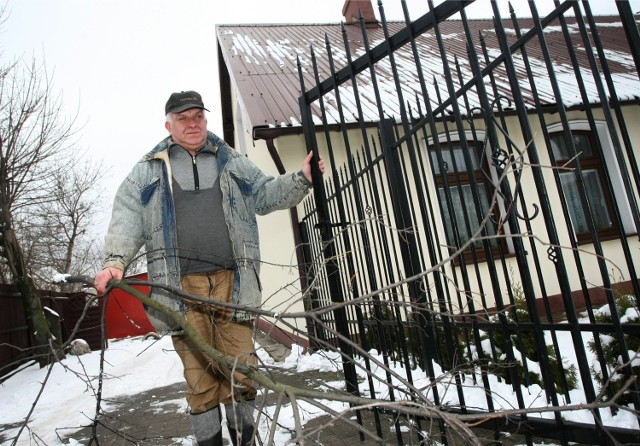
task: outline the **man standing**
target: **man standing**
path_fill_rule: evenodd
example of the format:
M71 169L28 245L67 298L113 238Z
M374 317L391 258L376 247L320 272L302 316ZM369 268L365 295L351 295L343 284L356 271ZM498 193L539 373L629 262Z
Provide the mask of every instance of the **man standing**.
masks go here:
M261 304L259 275L260 257L256 216L295 206L305 197L311 186L311 153L306 158L299 172L287 173L275 178L267 175L207 129L206 109L200 95L192 90L172 94L165 106L167 137L137 163L117 191L105 244L104 269L95 276L95 288L103 293L110 279L121 279L125 268L144 244L146 250L148 277L151 282L175 287L204 299L242 305L249 310ZM200 446L222 445L221 416L220 404L224 406L233 445L252 445L254 438L255 384L244 375L229 376L191 341L168 316L149 308L148 315L158 333L171 333L174 346L183 363L194 436ZM257 364L253 344L253 316L250 312L178 299L166 290L154 288L150 297L172 309L183 312L187 320L213 348L250 366ZM318 166L324 174L324 164L320 158Z

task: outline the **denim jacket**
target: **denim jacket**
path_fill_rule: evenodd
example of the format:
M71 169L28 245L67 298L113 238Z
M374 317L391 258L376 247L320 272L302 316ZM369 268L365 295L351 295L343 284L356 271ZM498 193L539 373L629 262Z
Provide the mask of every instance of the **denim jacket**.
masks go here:
M166 138L138 162L120 186L115 197L111 220L105 240L105 259L102 267L115 267L124 270L144 244L146 252L149 282L180 288L180 271L177 257L175 212L172 193L171 169L168 153L170 138ZM235 267L234 303L253 308L260 306L261 301L259 237L256 216L289 208L298 204L309 191L310 185L301 172L287 173L275 178L264 173L246 157L238 153L217 136L208 131L208 138L216 152L223 200L223 210L232 243ZM167 291L153 286L150 297L174 310L185 311L181 300ZM148 307L147 313L156 330L163 333L179 329L171 319ZM250 319L252 314L237 310L234 316L236 320Z

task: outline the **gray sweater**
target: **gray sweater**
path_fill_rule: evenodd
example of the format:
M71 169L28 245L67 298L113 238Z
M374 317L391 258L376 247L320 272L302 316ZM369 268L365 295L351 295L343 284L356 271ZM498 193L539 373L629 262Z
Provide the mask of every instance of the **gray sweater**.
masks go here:
M216 157L210 142L193 156L179 145L173 144L168 151L173 170L173 193L176 212L177 243L181 275L199 272L211 272L223 269L230 269L234 266L232 245L222 209L222 193L220 187Z

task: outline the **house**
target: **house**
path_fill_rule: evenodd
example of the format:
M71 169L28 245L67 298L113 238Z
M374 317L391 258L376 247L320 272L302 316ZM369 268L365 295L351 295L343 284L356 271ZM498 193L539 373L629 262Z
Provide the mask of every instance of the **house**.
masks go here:
M308 149L318 152L331 167L321 181L316 172L313 195L289 214L280 213L258 220L262 244L264 309L279 314L260 320L260 327L285 342L309 343L312 347L339 347L347 390L364 389L351 358L380 353L386 364L399 362L409 376L416 367L429 373L456 376L454 408L434 389L426 390L429 400L463 413L476 407L469 392L480 387L491 413L496 402L488 376L495 373L511 385L523 411L530 393L556 407L567 401L597 402L600 394L612 399L639 368L632 365L637 340L640 248L639 232L640 150L640 32L629 2L615 2L619 14L593 17L588 2L563 1L541 18L534 2L519 2L529 15L502 17L494 1L480 0L493 10L494 20L467 19L463 2L443 1L423 16L402 22L385 22L369 0L345 0L341 24L221 25L216 28L225 139L270 173L297 169ZM604 435L597 412L592 422L569 423L559 410L553 420L521 419L485 426L497 431L526 422L536 433L566 441L606 443L605 435L624 435L617 440L637 442L637 425ZM640 411L637 385L619 402ZM380 395L397 391L390 376ZM558 342L559 334L569 334L572 346Z
M458 314L499 309L513 305L518 293L535 294L540 312L566 314L567 297L578 307L607 300L605 289L637 290L638 236L638 130L640 80L627 33L618 15L575 19L566 1L555 17L543 18L545 46L539 44L533 18L499 19L509 45L527 42L513 51L512 74L501 56L504 52L494 20L461 20L459 14L441 22L437 34L433 28L413 40L407 37L405 22L380 23L370 1L346 1L343 8L344 24L219 25L216 29L225 140L242 151L265 170L275 173L298 168L307 150L300 104L300 71L307 91L327 90L322 104L317 100L309 106L319 150L336 171L346 171L349 159L372 138L377 138L381 116L394 118L399 141L409 127L414 135L403 142L417 145L425 167L423 177L403 166L408 193L424 193L421 212L416 201L409 205L417 250L403 254L401 248L393 248L398 258L414 258L414 275L458 252L457 260L444 263L445 281L427 275L421 286L430 295L447 295L448 306ZM259 221L264 264L262 276L266 307L275 311L304 311L297 265L307 262L302 254L299 224L307 214L302 206L289 213L274 214ZM372 55L382 54L386 44L398 46L393 59L376 60L375 77L364 69L357 75L358 97L349 83L341 84L338 98L332 82L351 68L366 63L367 45ZM360 266L341 265L365 277L358 292L370 292L371 277L388 268L359 260ZM484 93L475 85L468 35L484 78ZM564 136L569 126L580 158L579 167ZM493 136L487 125L486 104L501 112L495 116ZM484 220L484 238L465 245L479 228L472 220ZM502 152L507 169L496 168L490 158ZM593 26L600 42L582 38ZM514 103L513 81L517 78L520 107ZM396 282L409 275L406 270L387 280ZM382 181L378 195L392 195ZM458 101L446 101L455 86ZM580 181L573 179L576 167L583 171ZM603 96L611 99L610 107L601 107ZM568 51L568 39L575 39L573 51ZM591 219L585 213L584 206L592 207ZM552 258L562 256L562 269ZM541 149L528 153L533 142ZM361 200L374 202L371 193ZM362 244L354 243L352 250L362 249ZM334 186L335 177L324 175ZM368 254L381 257L384 250ZM433 103L430 113L424 106Z

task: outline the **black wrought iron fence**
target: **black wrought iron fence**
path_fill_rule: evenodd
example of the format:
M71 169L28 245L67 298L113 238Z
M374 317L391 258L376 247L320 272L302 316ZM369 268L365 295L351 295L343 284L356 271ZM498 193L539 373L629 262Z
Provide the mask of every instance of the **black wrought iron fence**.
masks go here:
M638 210L640 130L636 124L640 115L638 66L640 41L634 16L627 2L617 2L618 16L594 17L587 2L564 1L545 17L539 17L534 2L529 2L531 17L503 19L495 2L485 2L493 9L494 21L467 19L464 8L469 2L445 1L430 11L391 35L380 3L381 24L375 28L360 21L360 47L353 42L353 25L345 25L343 46L329 42L321 52L325 73L314 56L313 70L299 69L303 93L300 103L307 145L331 163L332 170L324 184L315 181L314 198L306 203L302 224L313 308L346 302L314 326L318 346L337 344L343 352L347 390L377 394L368 360L361 363L362 351L374 352L385 365L401 364L407 381L430 380L429 397L438 406L463 413L523 409L515 415L486 423L496 431L515 425L523 434L589 443L638 442L640 398L633 376L640 376L640 332L638 264L640 216ZM615 401L616 405L593 405L586 416L556 409L562 406ZM400 393L388 375L387 397L414 399L411 389ZM369 379L359 383L355 367L369 367ZM523 410L548 407L547 415L532 416ZM630 422L622 421L628 413L635 413ZM502 395L508 389L514 399Z

